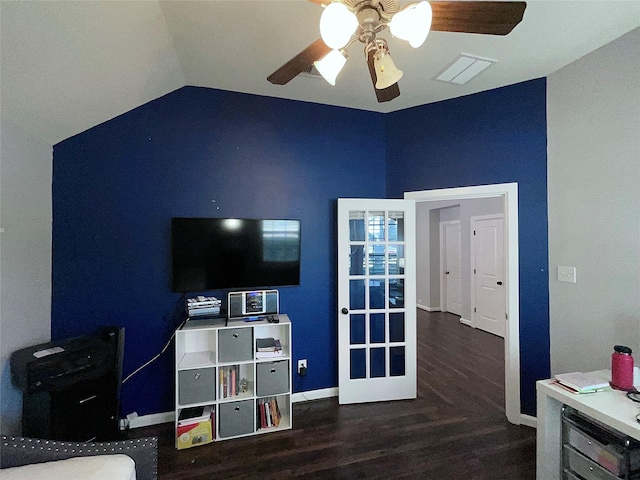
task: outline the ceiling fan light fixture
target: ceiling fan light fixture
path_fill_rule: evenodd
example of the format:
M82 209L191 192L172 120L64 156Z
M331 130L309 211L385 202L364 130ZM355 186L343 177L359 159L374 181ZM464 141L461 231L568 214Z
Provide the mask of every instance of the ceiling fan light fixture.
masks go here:
M430 5L426 0L419 3L411 4L393 16L389 25L392 36L408 41L413 48L418 48L424 43L430 30L432 19L432 10Z
M348 56L346 52L341 50L332 50L320 60L314 62L314 65L318 71L327 82L334 86L335 86L337 76L345 65Z
M380 47L374 56L374 66L376 74L376 80L375 89L384 89L389 87L398 82L403 75L403 72L396 67L387 49Z
M349 41L356 30L358 23L356 15L352 12L341 2L333 2L325 7L320 19L320 30L321 36L326 45L335 50L343 48Z

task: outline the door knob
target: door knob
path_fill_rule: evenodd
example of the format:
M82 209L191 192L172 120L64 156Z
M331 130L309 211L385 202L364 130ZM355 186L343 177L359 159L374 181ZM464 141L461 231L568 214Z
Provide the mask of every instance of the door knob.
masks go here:
M348 309L346 308L342 308L341 313L345 315L349 313Z
M451 273L449 271L445 271L445 274L449 275L447 274Z
M498 281L497 284L497 285L501 285L504 283L502 281Z

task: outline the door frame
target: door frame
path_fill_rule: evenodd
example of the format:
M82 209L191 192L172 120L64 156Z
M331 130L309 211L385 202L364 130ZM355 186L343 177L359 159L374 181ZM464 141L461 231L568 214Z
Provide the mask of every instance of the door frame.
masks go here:
M439 235L440 247L439 251L440 261L440 299L441 311L445 312L448 311L447 306L448 290L443 266L446 263L445 252L448 248L444 245L445 241L445 226L457 224L460 226L460 240L461 238L461 224L460 220L452 220L450 221L439 222ZM461 258L461 249L459 249L458 253ZM459 289L462 291L462 281ZM462 320L462 315L460 313L461 318Z
M520 396L520 358L519 323L519 283L518 228L518 183L510 183L460 187L408 192L404 192L404 198L413 200L417 202L432 201L474 199L493 197L502 197L504 202L505 266L505 271L507 282L507 313L508 317L505 340L505 410L508 421L513 424L519 425L523 423L528 424L522 416Z

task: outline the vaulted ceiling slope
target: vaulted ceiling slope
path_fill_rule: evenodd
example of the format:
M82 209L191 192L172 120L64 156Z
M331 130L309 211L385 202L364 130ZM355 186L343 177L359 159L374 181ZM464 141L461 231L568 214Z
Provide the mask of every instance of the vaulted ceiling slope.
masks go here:
M401 96L390 102L377 104L360 44L356 43L349 50L350 58L333 88L321 78L302 74L283 87L267 82L266 77L320 36L318 26L322 6L303 0L273 1L45 1L1 0L0 5L0 85L2 118L52 144L56 143L183 86L191 85L382 112L388 112L469 94L548 75L640 25L640 1L570 1L528 0L523 21L506 37L456 33L432 32L419 50L385 33L392 57L405 76L399 81ZM435 76L462 52L492 59L498 62L462 87L435 80Z

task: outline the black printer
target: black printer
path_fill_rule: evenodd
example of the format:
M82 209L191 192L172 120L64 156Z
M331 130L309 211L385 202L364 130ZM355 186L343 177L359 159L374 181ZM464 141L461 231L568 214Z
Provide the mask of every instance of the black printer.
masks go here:
M59 340L32 346L13 352L10 360L12 383L23 392L23 435L29 437L68 441L113 440L118 436L119 406L124 340L124 328L108 327L99 330L96 334Z

